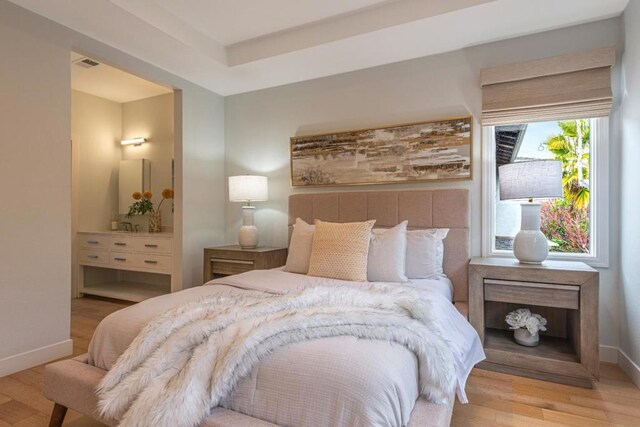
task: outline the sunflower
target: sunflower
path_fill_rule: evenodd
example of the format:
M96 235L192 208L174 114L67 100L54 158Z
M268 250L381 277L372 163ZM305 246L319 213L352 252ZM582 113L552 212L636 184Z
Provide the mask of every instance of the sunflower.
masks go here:
M150 191L146 191L142 193L144 198L149 200L153 197L153 193Z
M132 196L134 200L140 200L142 198L142 194L141 193L136 191L136 192L133 193Z

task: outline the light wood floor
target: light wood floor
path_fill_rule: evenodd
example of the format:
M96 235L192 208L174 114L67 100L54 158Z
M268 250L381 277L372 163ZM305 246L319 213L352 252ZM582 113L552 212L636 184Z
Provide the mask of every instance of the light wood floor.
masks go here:
M472 373L466 386L470 403L466 405L456 404L453 415L452 426L550 426L554 425L583 426L640 426L640 392L617 366L609 364L601 364L601 380L593 391L475 369ZM0 379L0 426L41 427L48 425L48 418L53 404L41 395L43 366L39 366ZM92 334L99 321L110 313L124 307L126 303L84 298L73 300L72 305L71 331L74 342L74 356L85 353ZM65 425L77 427L93 427L102 425L69 409Z

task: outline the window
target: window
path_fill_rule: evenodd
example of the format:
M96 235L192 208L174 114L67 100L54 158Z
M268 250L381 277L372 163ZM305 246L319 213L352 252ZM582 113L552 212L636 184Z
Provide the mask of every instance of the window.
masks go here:
M549 240L549 258L582 260L596 266L607 266L608 259L608 117L593 119L578 119L489 126L483 127L483 178L485 189L483 202L484 212L483 256L511 255L514 235L520 230L520 204L510 201L500 201L498 167L506 163L544 159L555 159L563 161L563 199L544 201L541 210L541 230Z

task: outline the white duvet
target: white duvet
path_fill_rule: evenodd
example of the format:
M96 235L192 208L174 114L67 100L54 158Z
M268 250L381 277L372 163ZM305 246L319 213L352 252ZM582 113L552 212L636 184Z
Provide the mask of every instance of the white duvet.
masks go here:
M392 343L346 337L335 337L314 340L291 345L277 350L261 362L253 372L239 383L232 395L223 401L222 406L281 425L311 426L354 425L402 426L407 424L418 394L418 369L416 356L404 347ZM90 344L89 362L108 371L145 324L157 315L185 302L194 301L213 294L242 292L246 289L277 293L319 285L360 287L368 284L319 278L273 270L265 271L254 271L213 281L207 285L152 299L124 309L105 318L98 327ZM422 283L418 285L404 284L395 286L410 286L419 291L420 297L431 301L441 328L449 333L451 348L454 355L459 398L465 402L464 385L473 365L484 358L478 337L473 329L444 296Z

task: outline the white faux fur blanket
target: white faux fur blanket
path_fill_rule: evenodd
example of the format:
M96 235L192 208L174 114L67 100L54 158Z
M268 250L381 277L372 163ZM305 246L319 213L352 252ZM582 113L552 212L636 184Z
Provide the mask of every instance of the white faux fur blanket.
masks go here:
M316 287L281 295L252 291L245 291L223 296L213 296L179 306L157 317L142 330L104 378L98 388L99 408L103 416L110 419L119 419L122 426L170 425L175 426L197 426L221 400L231 394L238 381L248 375L266 355L288 344L319 338L345 335L399 343L415 353L419 362L420 392L432 402L444 402L452 395L457 384L453 356L443 332L436 325L429 302L422 299L411 289L387 286L373 286L366 290L346 287Z

